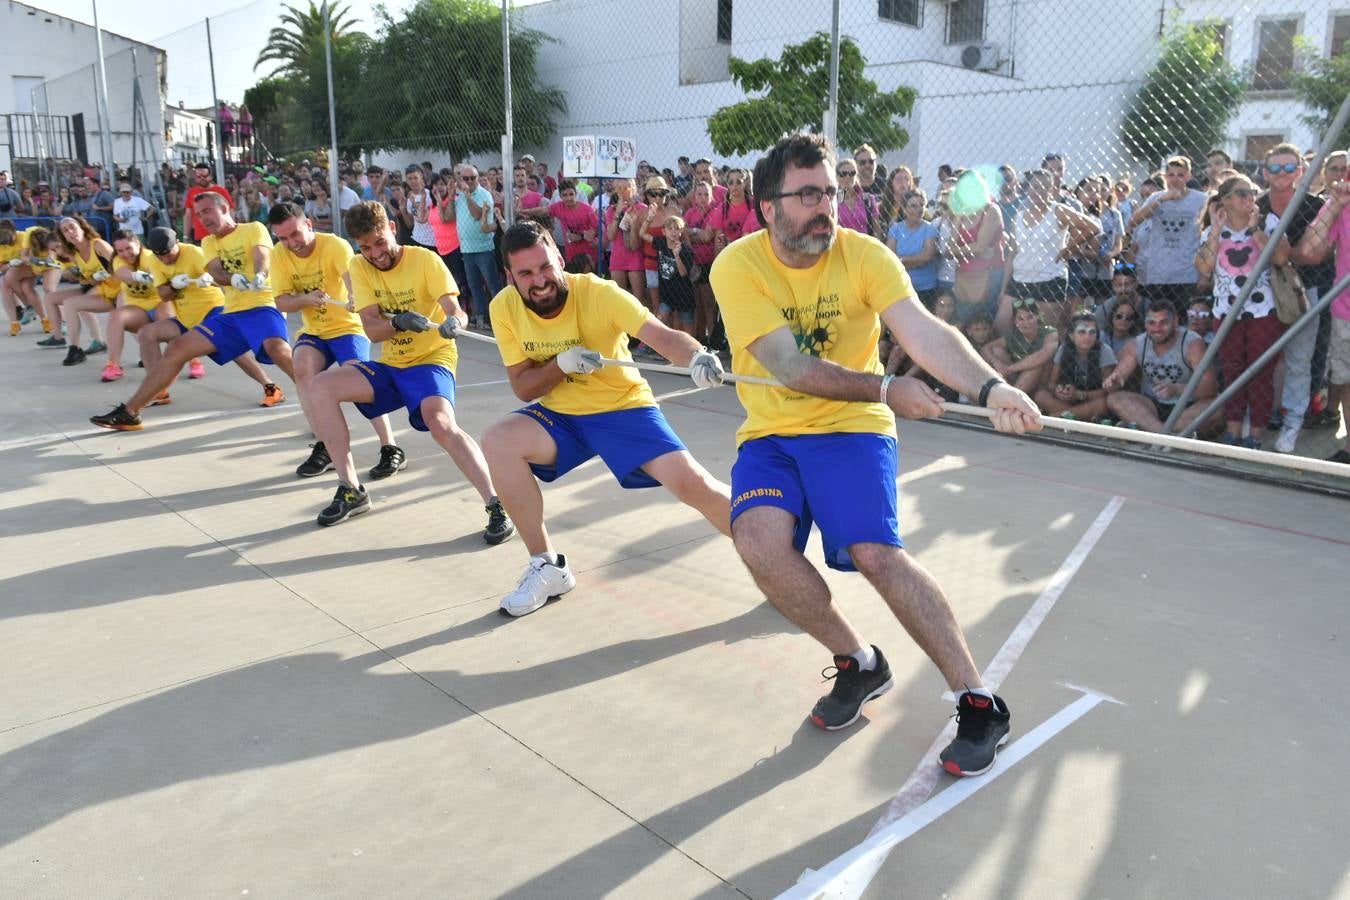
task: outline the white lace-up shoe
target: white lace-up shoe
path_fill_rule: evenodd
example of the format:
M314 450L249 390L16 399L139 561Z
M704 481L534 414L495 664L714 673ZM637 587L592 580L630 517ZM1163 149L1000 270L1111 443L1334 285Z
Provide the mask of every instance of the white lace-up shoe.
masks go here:
M575 587L576 581L568 566L564 555L558 553L556 565L541 557L532 557L516 588L502 599L500 609L513 617L523 616L542 608L550 598L562 595Z

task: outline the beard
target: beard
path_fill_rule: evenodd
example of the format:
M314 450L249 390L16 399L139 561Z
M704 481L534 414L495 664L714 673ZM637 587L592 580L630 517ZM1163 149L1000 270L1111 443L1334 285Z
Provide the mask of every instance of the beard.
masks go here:
M812 256L823 254L832 248L837 234L833 228L824 236L815 236L810 232L819 225L833 226L834 222L828 215L822 214L811 218L799 228L791 229L785 223L781 225L775 224L775 235L785 249L797 255ZM781 207L777 214L778 223L783 221Z
M560 276L558 281L552 286L554 290L552 296L542 300L535 300L525 292L521 294L522 300L526 308L531 312L543 318L550 318L563 308L569 295L569 289L564 278Z

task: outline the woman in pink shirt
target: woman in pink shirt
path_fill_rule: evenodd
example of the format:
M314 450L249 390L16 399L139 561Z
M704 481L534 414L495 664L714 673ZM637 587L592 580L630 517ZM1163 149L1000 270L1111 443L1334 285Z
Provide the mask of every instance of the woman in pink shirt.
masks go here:
M714 213L712 186L705 182L696 182L692 190L691 201L684 218L697 272L691 272L695 295L695 310L694 335L704 344L716 318L716 305L707 273L715 256L713 219Z
M876 237L879 223L881 219L875 196L863 190L858 182L858 170L856 162L852 159L843 159L838 162L836 172L839 184L837 207L838 224L843 227Z
M715 256L727 245L745 234L758 229L758 222L752 207L750 173L742 169L731 169L727 176L728 193L721 203L715 205L712 220L712 227L715 231L714 246Z
M632 179L618 180L615 187L615 200L609 204L606 210L606 237L610 252L609 268L614 281L638 299L641 304L647 306L646 276L640 236L637 232L646 211L646 206L635 199L636 186Z

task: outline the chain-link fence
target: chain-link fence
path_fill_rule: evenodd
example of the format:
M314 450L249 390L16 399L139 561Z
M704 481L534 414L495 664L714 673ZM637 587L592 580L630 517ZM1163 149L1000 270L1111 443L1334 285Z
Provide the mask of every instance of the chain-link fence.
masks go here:
M1243 315L1267 320L1262 330L1241 324L1229 348L1197 382L1200 397L1213 397L1286 327L1275 318L1275 292L1251 266L1272 198L1278 215L1303 171L1267 173L1262 166L1281 144L1297 150L1273 159L1296 164L1319 140L1344 88L1333 78L1350 19L1327 0L1133 0L1113 4L1058 0L846 0L800 4L776 0L549 0L510 9L511 98L504 93L502 8L491 1L422 0L375 13L336 4L331 10L334 39L326 49L318 10L253 3L153 42L168 58L109 58L112 131L119 165L136 159L130 78L164 78L159 152L172 166L219 157L245 217L280 198L314 199L335 142L345 183L357 194L369 193L371 164L393 172L427 161L432 179L452 164L470 161L512 206L556 199L558 181L591 163L564 148L620 147L601 174L663 179L698 224L712 220L690 188L704 176L739 202L755 160L780 134L802 128L833 133L840 149L840 222L888 240L908 262L932 308L976 330L988 356L1056 412L1152 428L1193 424L1169 413L1194 364L1192 343L1212 341L1216 320L1248 278L1261 281ZM1330 313L1323 309L1312 326L1212 424L1215 437L1326 457L1341 445L1339 415L1329 397ZM1200 262L1213 191L1238 175L1274 192L1259 212L1244 216L1245 181L1215 238L1213 263ZM92 119L93 74L89 67L45 85L46 112ZM1131 401L1102 399L1100 383L1114 365L1133 372L1119 386ZM602 211L616 182L583 176L580 190ZM513 165L528 154L538 190L511 190ZM1303 265L1303 281L1325 297L1332 269ZM1148 330L1150 300L1173 311L1171 324ZM1315 199L1289 232L1292 250L1305 232ZM320 187L319 205L333 218L334 200ZM595 249L602 272L608 256L601 237ZM503 137L509 133L514 158L503 162ZM693 229L716 246L716 228ZM905 194L919 192L908 218ZM909 370L902 349L891 364ZM1190 170L1167 163L1185 156Z

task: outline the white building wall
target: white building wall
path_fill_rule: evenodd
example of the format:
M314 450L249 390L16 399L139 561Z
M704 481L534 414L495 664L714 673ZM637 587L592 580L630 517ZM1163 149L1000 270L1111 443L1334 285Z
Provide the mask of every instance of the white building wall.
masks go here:
M103 163L94 74L97 52L93 27L18 2L0 4L0 34L4 34L4 52L0 54L0 113L25 109L15 94L27 92L35 76L45 80L36 93L36 111L62 115L84 114L89 162ZM132 145L133 69L138 74L149 132L149 153L157 155L163 153L163 50L105 31L103 36L114 159L124 166L135 156L144 159L146 151L135 151Z

